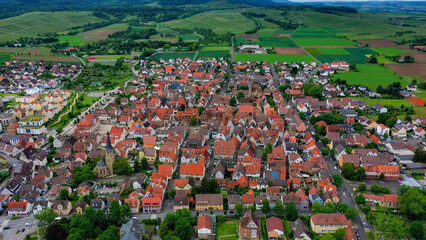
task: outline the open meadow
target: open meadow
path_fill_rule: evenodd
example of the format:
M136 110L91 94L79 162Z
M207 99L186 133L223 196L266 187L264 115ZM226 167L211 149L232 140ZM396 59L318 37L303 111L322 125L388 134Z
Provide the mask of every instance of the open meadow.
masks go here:
M14 40L23 37L36 37L42 34L63 31L71 27L83 25L89 23L101 22L102 20L90 14L92 12L84 11L78 11L68 12L64 12L33 12L14 17L3 19L0 20L0 41L2 42Z
M277 62L275 61L284 62L300 62L304 61L307 62L316 61L309 55L292 55L272 54L236 54L235 57L235 61L240 61L244 62L249 61L266 61L270 63Z
M41 47L39 48L25 48L13 54L13 59L18 59L24 61L24 60L31 61L41 61L41 60L49 62L72 62L81 63L80 59L76 57L72 56L68 56L57 54L52 53L50 49L45 47Z

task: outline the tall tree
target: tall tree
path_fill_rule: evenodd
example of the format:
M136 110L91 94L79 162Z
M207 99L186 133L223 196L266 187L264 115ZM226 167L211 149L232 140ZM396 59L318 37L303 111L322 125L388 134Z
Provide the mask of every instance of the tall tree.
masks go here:
M52 208L46 208L34 215L34 216L38 221L39 219L38 227L40 227L40 228L52 225L55 221L55 219L57 216L57 215L53 210Z
M262 211L265 215L269 213L271 209L270 208L270 203L268 199L266 199L262 201L262 207L261 209Z
M275 205L273 209L275 213L279 216L282 216L284 213L285 209L283 204L282 201L277 201L275 204Z
M289 221L295 221L299 217L298 214L296 204L293 202L289 202L287 203L286 204L286 219Z
M62 226L60 223L52 223L48 228L46 234L46 239L49 240L66 240L68 235L67 232Z
M242 217L243 210L244 212L244 207L242 202L237 202L235 205L235 209L240 217L241 215Z

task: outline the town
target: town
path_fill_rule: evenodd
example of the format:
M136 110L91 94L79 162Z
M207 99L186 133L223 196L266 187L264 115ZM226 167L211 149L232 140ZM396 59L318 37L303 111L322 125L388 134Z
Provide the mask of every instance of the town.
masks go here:
M374 239L375 233L383 239L396 235L403 239L423 228L424 205L425 134L426 118L410 117L410 107L392 107L380 104L369 105L361 99L378 97L381 93L362 85L350 85L329 76L343 72L353 71L356 66L343 61L320 64L316 62L269 62L253 61L231 63L224 58L194 60L186 58L132 60L137 74L123 86L110 91L85 106L85 111L71 119L59 131L51 126L59 121L81 93L60 89L64 79L79 75L83 66L13 60L6 63L1 83L3 93L0 147L2 170L0 196L2 211L1 234L8 239L31 237L40 228L46 230L50 239L81 239L114 239L115 226L121 227L120 239L334 239ZM405 87L395 86L398 92L409 99L417 90L415 84ZM395 117L401 112L406 114L405 118ZM104 228L107 222L113 227Z

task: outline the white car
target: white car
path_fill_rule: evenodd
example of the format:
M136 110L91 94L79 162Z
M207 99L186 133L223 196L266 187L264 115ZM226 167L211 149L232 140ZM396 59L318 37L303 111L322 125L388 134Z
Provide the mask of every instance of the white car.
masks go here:
M28 227L28 226L32 226L32 223L25 223L25 226Z

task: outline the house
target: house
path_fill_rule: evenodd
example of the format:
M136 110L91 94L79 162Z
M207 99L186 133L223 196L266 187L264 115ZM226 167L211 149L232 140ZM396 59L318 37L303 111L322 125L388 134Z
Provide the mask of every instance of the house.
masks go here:
M29 215L32 210L32 204L24 201L25 202L9 202L7 210L8 210L8 216L12 216L10 217L17 216L25 216Z
M142 212L145 213L150 213L161 212L162 203L162 199L158 197L149 197L147 198L142 198Z
M271 217L267 219L266 220L266 225L268 237L270 239L275 239L284 238L284 231L283 227L282 220L279 219L275 217Z
M140 204L140 200L137 198L126 198L124 202L128 204L129 204L130 208L130 213L135 214L139 213Z
M340 213L322 213L320 214L316 214L311 216L310 223L313 233L314 232L318 234L323 234L331 232L331 233L335 232L338 228L352 227L352 221L347 219L345 215Z
M298 219L292 223L291 228L292 229L294 234L293 235L295 240L311 240L309 228L299 219Z
M128 222L123 224L120 229L120 240L142 240L145 233L145 224L138 221L139 220L134 219L130 219Z
M80 214L80 215L84 213L85 208L89 206L84 200L82 201L80 201L75 204L74 209L74 214Z
M198 238L201 239L209 239L210 236L214 235L213 232L213 220L211 216L205 215L201 215L203 216L199 216L197 222L197 230Z
M419 137L424 137L426 132L425 131L422 127L418 127L414 130L414 134Z
M382 136L386 135L385 134L389 135L390 129L384 125L382 124L378 124L376 129L376 133Z
M189 198L187 195L187 191L185 190L176 190L176 196L175 194L173 209L175 212L180 209L185 209L183 208L189 209Z
M399 208L399 204L398 195L394 194L386 194L382 196L373 195L369 195L365 194L364 197L365 197L367 202L370 202L377 203L382 207L394 209L398 209Z
M236 147L233 141L217 141L219 142L215 142L214 149L214 154L215 158L219 159L220 158L226 159L229 158L234 158L236 151Z
M54 139L53 144L53 146L57 149L58 149L62 148L65 142L65 138L61 135L59 135Z
M72 205L70 201L66 200L55 200L52 206L53 210L56 214L60 216L69 215L72 209Z
M195 198L196 198L196 211L202 211L219 210L223 210L223 194L197 194Z
M250 210L240 219L239 234L240 238L245 239L247 239L256 240L260 238L260 232L261 228L260 221L260 217L255 216L251 210Z
M242 202L241 196L237 194L232 194L228 195L228 208L231 210L235 209L235 204L239 202Z
M373 178L378 179L382 174L385 180L397 180L399 179L400 171L399 166L389 165L377 165L375 166L364 166L366 174L366 178Z
M417 91L417 86L415 85L410 85L406 87L407 91L409 91L413 92Z

